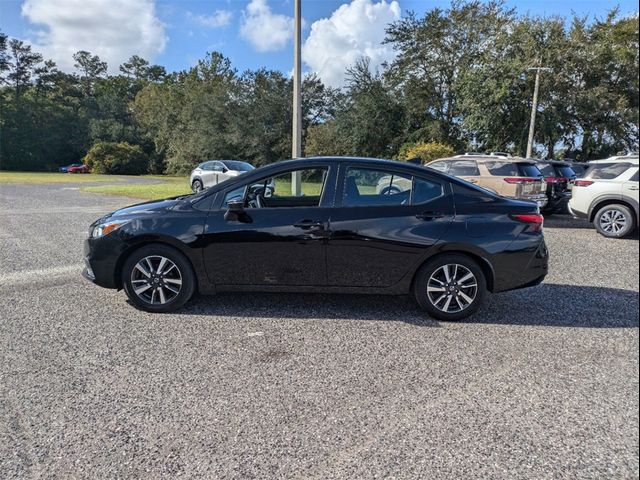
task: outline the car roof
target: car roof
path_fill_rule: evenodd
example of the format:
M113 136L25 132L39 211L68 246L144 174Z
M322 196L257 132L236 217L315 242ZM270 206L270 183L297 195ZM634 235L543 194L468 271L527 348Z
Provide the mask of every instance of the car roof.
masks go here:
M559 166L564 166L571 167L572 163L567 161L548 159L538 159L540 160L535 160L535 163L541 163L554 165Z
M473 155L465 154L463 155L458 155L451 157L437 159L430 163L438 161L470 160L483 161L495 161L517 163L523 163L534 164L537 162L533 159L528 159L521 157L507 157L499 155Z
M624 156L613 156L606 159L595 160L588 162L589 165L594 164L620 163L629 163L637 166L639 163L639 159L638 155L626 155Z

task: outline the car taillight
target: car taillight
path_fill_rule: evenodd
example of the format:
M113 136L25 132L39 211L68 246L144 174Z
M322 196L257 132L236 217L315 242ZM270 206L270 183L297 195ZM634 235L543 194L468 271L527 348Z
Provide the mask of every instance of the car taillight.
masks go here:
M574 186L583 187L587 187L593 184L594 182L595 181L585 180L575 180L573 184Z
M511 218L522 223L529 224L530 226L529 231L542 231L544 222L544 217L540 214L514 214L510 216Z
M542 180L540 178L530 177L506 177L508 178L504 178L504 181L510 184L519 184L534 183L539 182Z
M568 178L564 177L546 177L545 180L548 183L559 183L568 182L569 180Z

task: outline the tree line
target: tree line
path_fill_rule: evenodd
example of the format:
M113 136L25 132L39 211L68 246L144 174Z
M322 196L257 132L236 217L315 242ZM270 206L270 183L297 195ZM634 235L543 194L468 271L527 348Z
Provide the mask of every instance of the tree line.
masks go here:
M420 16L411 12L387 28L385 42L395 50L396 58L373 73L365 57L348 69L345 88L329 88L314 74L303 80L303 149L305 155L348 155L396 158L424 141L456 151L505 151L521 155L525 154L534 77L531 67L543 66L552 69L542 74L535 140L537 156L586 160L638 149L639 72L638 67L638 15L622 17L616 9L603 18L522 16L499 1L454 1L447 9L435 8ZM215 158L238 159L261 165L291 156L292 80L281 72L263 68L238 72L224 55L214 51L187 70L171 72L136 55L120 66L118 75L108 75L106 62L87 51L74 54L75 73L63 72L24 42L0 33L0 169L49 170L83 159L91 147L104 143L125 144L144 155L148 173L183 173L202 161Z

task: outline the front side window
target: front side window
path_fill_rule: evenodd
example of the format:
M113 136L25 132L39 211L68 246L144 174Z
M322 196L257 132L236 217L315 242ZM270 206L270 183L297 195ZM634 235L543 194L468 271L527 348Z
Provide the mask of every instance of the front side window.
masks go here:
M302 169L279 174L273 177L266 178L234 189L226 194L223 203L223 207L231 201L240 199L244 199L245 208L276 208L309 207L319 206L327 176L328 168L316 168Z
M245 162L232 160L229 160L222 162L229 170L246 172L244 171L250 171L256 169L250 164Z
M585 175L585 178L594 179L612 180L616 178L625 172L626 172L630 165L627 163L612 163L610 164L595 164L589 167L589 168Z
M455 176L479 176L480 174L476 161L470 160L461 160L452 162L450 167L449 174Z
M425 203L441 196L444 190L440 183L404 174L372 169L351 167L347 169L343 197L343 205L348 207L357 206L395 206Z

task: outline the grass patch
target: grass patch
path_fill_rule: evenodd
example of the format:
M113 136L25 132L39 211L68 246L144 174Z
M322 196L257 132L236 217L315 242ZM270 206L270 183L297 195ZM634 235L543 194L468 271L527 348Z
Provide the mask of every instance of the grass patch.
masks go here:
M74 174L51 172L31 172L9 171L0 171L0 184L57 184L66 183L119 182L127 177L112 175L86 174Z
M95 193L118 196L124 196L138 199L149 200L160 199L192 193L189 187L187 177L182 177L145 176L143 178L160 180L160 183L146 184L138 184L87 186L79 188L84 192Z

